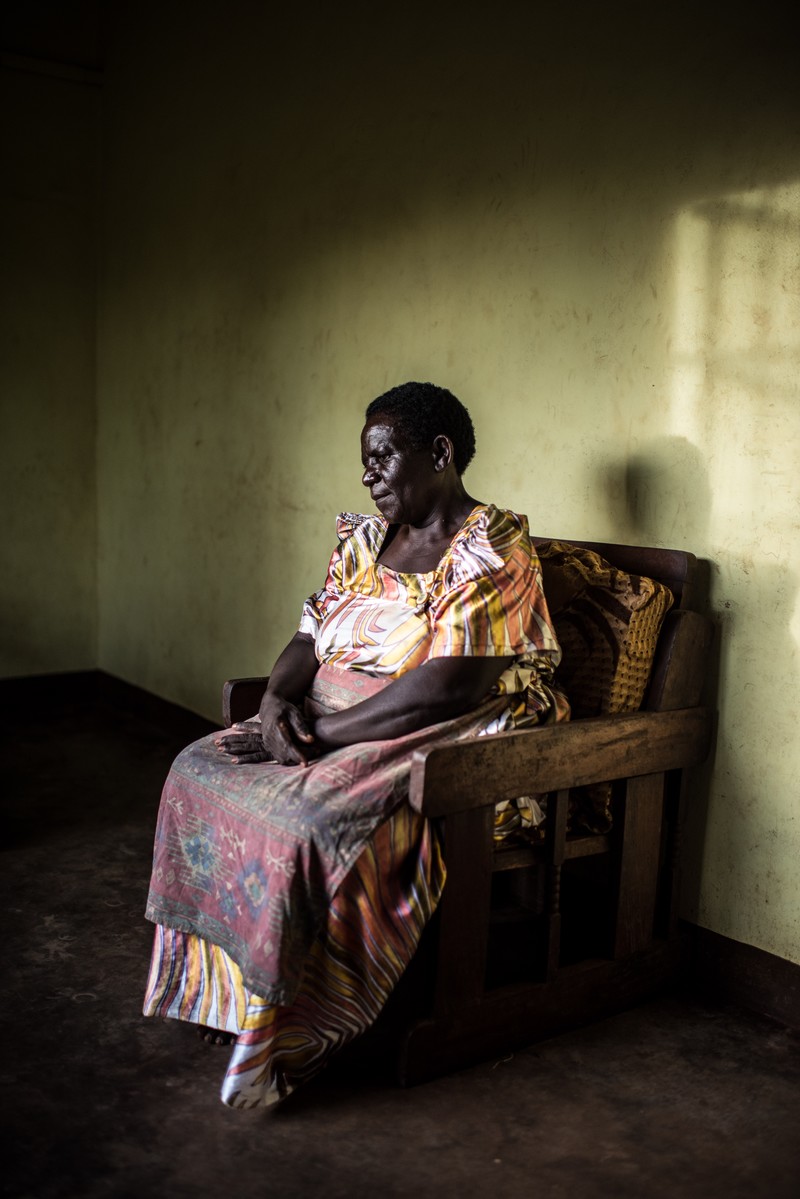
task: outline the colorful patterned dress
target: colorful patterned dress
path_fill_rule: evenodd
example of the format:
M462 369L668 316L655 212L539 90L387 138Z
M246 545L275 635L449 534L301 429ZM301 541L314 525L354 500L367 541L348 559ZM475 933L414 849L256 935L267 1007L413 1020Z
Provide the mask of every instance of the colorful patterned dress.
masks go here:
M411 756L420 746L568 718L568 704L550 682L560 656L541 586L541 573L524 516L481 504L471 512L433 572L397 573L376 561L389 526L380 516L341 515L336 526L340 544L332 556L324 588L306 601L299 630L313 636L320 667L310 698L312 712L344 708L430 659L443 656L513 656L485 703L467 715L392 741L363 743L329 753L304 770L267 763L238 766L217 749L214 736L191 745L175 761L162 797L147 915L157 926L144 1012L208 1025L237 1035L222 1090L223 1101L238 1108L274 1104L320 1070L333 1053L373 1024L416 949L423 930L438 904L446 874L437 833L405 800ZM536 822L536 801L525 799L499 806L496 836Z

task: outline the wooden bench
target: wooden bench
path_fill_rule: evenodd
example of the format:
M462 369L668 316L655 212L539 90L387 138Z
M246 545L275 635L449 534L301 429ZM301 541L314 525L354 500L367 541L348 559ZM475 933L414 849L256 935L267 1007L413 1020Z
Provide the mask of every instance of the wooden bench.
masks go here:
M665 583L676 600L661 628L648 688L641 710L471 740L417 753L412 768L410 802L441 827L448 876L438 913L392 1007L394 1037L400 1025L398 1075L407 1085L490 1056L505 1053L563 1029L622 1010L662 987L679 972L680 946L677 924L677 873L686 770L708 757L713 717L700 703L713 629L702 612L701 577L695 557L687 552L592 543L574 543L594 550L615 567ZM538 843L496 846L493 837L495 803L531 794L548 796L544 839ZM607 834L568 833L569 793L576 787L613 781L613 826ZM223 699L225 725L257 711L267 680L258 678L226 682Z

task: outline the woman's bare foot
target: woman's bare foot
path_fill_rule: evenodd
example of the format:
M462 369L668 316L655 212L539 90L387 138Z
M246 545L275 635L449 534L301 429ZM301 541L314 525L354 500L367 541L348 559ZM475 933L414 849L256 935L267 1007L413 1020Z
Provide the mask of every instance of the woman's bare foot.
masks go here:
M202 1025L198 1025L198 1034L201 1040L208 1044L221 1046L232 1045L237 1041L236 1034Z

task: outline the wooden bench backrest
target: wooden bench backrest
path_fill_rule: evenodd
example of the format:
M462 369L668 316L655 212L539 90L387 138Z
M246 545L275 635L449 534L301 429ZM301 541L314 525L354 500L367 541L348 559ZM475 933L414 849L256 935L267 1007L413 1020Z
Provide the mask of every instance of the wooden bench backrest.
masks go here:
M653 579L667 586L674 596L674 606L664 620L654 658L649 685L642 704L643 710L673 710L677 708L696 706L699 702L705 676L705 666L711 634L710 622L698 612L703 601L701 573L695 555L687 551L582 541L568 541L574 545L594 551L616 568ZM532 537L533 544L538 546L552 538ZM559 537L552 540L567 541Z
M573 540L558 537L551 540L563 541L596 552L612 565L628 573L641 575L658 581L667 586L673 594L676 608L696 610L699 601L698 588L698 564L695 555L687 551ZM538 536L531 538L535 546L552 539Z

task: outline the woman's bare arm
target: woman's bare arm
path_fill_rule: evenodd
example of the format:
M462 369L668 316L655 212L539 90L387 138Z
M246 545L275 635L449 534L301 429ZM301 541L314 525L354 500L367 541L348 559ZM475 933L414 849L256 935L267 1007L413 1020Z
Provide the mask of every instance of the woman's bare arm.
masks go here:
M313 640L308 634L297 633L280 655L272 671L267 689L260 705L261 733L264 747L276 761L286 765L297 764L306 766L315 754L311 749L314 739L303 711L303 703L319 667Z
M279 695L295 705L302 705L320 665L315 654L315 643L310 635L297 632L279 656L272 670L266 694Z
M378 693L348 709L320 717L311 726L303 711L303 701L310 688L319 666L311 637L297 633L277 660L260 708L261 727L245 724L219 738L218 745L241 762L255 762L269 757L284 765L306 765L321 753L358 742L391 739L446 720L475 708L484 699L505 668L513 661L512 657L446 657L433 659L395 680Z
M402 676L378 693L346 710L321 717L314 722L313 730L316 740L326 749L336 748L360 741L391 739L457 716L474 708L485 698L506 667L513 661L513 657L445 657L433 659Z
M311 686L319 665L315 652L313 639L306 634L297 633L283 651L276 662L260 706L260 726L255 722L243 722L218 738L217 745L240 763L250 763L271 759L285 765L306 765L320 750L314 748L314 738L303 711L303 701Z

